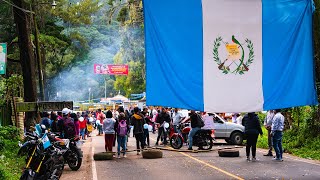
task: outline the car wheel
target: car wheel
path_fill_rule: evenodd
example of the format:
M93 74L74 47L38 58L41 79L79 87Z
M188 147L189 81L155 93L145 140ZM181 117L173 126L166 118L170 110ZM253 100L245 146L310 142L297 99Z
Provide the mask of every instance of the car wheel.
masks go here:
M232 132L231 138L231 142L236 145L241 145L243 142L243 137L242 133L238 132L234 132L233 134Z

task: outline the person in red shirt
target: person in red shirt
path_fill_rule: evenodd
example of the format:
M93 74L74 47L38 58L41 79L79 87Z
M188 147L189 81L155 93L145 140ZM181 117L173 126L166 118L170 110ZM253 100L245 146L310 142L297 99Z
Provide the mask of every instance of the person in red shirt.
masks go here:
M80 133L83 140L86 140L85 135L87 120L85 118L81 117L79 118L80 124Z
M104 114L101 110L102 109L98 109L97 113L96 114L97 119L96 117L96 123L98 131L99 131L98 136L102 135L103 134L102 129L103 120L105 119L105 115Z

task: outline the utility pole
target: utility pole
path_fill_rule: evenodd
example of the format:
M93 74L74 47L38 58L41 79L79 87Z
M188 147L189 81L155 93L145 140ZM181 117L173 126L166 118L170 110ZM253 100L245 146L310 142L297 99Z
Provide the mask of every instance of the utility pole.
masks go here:
M105 77L105 101L107 97L107 79Z

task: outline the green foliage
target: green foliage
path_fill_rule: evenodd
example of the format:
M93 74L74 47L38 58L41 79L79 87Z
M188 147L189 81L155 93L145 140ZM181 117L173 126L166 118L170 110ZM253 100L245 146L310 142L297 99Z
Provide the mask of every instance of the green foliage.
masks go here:
M18 149L19 151L18 141L20 140L19 135L19 130L15 127L10 126L6 127L0 127L0 146L2 146L2 148L0 152L0 179L19 179L23 167L25 162L24 163L24 158L17 157Z
M57 0L57 4L59 4L56 8L51 10L51 13L55 16L62 19L63 21L72 25L90 24L91 24L91 15L99 10L100 6L99 5L99 0L85 0L79 1L76 3L72 3L68 1L70 0Z
M13 75L8 78L7 79L3 78L0 79L0 105L4 105L8 102L13 100L13 97L18 97L23 96L23 77L20 75Z
M314 129L318 127L311 123L315 121L313 116L317 109L308 107L300 107L296 108L288 109L287 112L289 111L291 114L293 120L292 124L294 125L291 128L284 132L283 141L283 146L286 152L287 152L300 157L305 158L320 160L319 147L320 149L320 132ZM258 141L257 146L260 148L268 148L268 131L263 127L263 135ZM299 119L301 125L297 126L298 122L296 121ZM259 116L263 116L260 113Z

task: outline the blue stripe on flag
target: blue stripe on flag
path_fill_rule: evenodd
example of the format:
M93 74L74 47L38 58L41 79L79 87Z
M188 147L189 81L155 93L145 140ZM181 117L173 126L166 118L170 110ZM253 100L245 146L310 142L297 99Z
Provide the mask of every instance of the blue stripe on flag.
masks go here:
M318 102L315 87L313 53L312 30L312 20L313 0L293 0L289 1L285 0L263 0L263 79L264 105L265 110L307 105L316 105Z
M143 0L144 7L145 21L146 70L147 82L146 86L147 100L147 105L157 105L183 108L188 109L203 110L203 62L202 13L201 0L196 0Z

